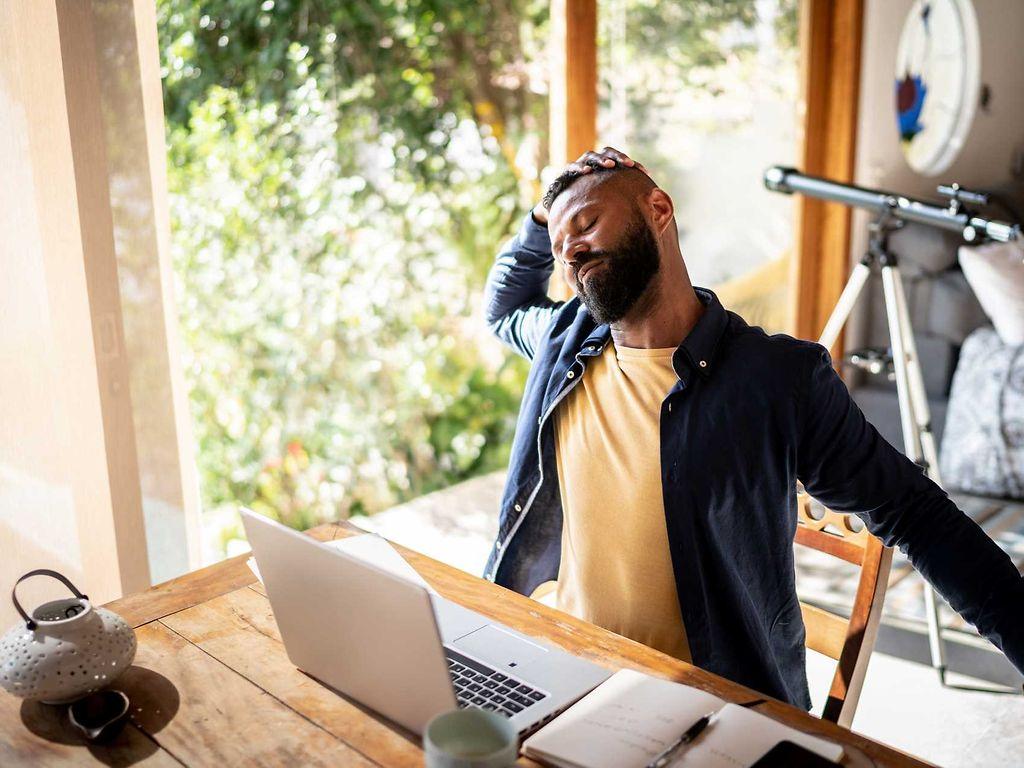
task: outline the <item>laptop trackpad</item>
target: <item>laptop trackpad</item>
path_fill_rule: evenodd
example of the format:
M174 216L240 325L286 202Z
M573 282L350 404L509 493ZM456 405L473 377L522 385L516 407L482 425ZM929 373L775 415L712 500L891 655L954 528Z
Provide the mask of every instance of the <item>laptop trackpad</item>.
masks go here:
M456 650L463 650L470 655L487 662L497 669L519 667L547 653L546 648L521 638L492 625L487 625L461 638L452 644Z

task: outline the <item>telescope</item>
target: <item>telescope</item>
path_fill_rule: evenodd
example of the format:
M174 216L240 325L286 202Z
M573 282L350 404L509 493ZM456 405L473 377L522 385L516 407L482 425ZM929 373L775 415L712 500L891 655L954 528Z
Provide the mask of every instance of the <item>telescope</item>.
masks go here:
M800 193L808 196L874 211L881 216L901 221L923 224L958 233L969 244L988 240L1002 242L1017 241L1021 235L1020 224L984 218L969 210L967 206L986 206L991 201L986 193L968 190L955 183L938 187L938 193L949 198L949 203L945 206L888 192L844 184L823 178L803 174L793 168L773 165L764 172L764 183L767 189L785 194Z

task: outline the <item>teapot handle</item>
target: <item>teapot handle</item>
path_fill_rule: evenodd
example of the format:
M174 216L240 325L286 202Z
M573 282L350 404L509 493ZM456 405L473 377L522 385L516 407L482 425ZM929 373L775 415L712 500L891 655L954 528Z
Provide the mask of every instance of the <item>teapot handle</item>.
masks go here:
M27 629L34 630L37 626L36 622L29 617L19 602L16 596L16 590L18 585L23 581L33 576L40 575L50 576L60 581L71 590L71 591L78 599L88 600L87 595L83 594L72 584L68 578L53 570L47 569L36 569L25 574L18 579L12 589L12 599L14 606L21 617L25 620Z

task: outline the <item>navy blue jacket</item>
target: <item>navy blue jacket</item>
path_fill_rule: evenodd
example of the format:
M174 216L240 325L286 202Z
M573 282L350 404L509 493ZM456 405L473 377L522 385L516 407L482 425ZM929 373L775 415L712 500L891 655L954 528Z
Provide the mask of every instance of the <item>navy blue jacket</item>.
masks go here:
M951 605L1024 671L1024 581L1007 555L914 464L883 439L855 405L823 346L784 335L769 335L723 307L711 291L695 289L706 310L672 357L677 379L661 407L661 468L667 532L680 606L694 664L795 705L811 707L805 668L805 633L795 586L793 543L796 526L796 481L833 511L856 513L887 546L899 547ZM559 573L562 518L552 414L611 338L608 325L597 325L578 298L554 303L546 294L553 263L547 231L528 216L520 232L498 256L488 278L484 303L487 324L503 342L532 361L519 415L500 512L499 532L486 566L485 577L525 595Z

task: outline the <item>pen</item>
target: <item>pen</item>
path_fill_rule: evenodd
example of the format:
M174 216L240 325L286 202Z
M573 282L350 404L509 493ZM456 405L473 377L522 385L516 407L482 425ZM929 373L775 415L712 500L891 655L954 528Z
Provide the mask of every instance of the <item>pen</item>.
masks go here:
M677 739L648 763L644 768L664 768L682 746L692 743L707 727L710 724L715 713L713 712L703 716L698 720Z

